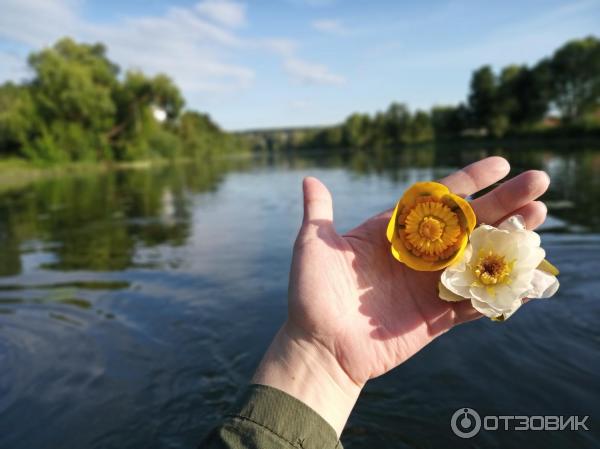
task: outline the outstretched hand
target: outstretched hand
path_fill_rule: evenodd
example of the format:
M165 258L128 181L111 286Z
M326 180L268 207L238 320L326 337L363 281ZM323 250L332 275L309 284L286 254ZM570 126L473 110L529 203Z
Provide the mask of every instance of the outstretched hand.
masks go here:
M381 375L402 363L439 335L456 325L480 317L467 301L451 303L438 299L437 286L441 272L420 272L412 270L392 257L385 232L391 214L389 210L371 218L344 235L339 235L334 228L332 198L326 187L315 178L306 178L303 183L304 199L304 219L294 249L289 288L288 319L277 336L254 378L255 382L274 386L290 393L314 408L340 433L362 386L370 379ZM495 224L510 215L521 214L530 230L542 223L546 216L546 207L536 199L546 191L550 180L544 172L528 171L500 185L490 192L471 202L479 223ZM497 182L507 175L510 168L507 161L499 157L489 157L439 180L453 192L462 196L469 196ZM319 384L315 392L306 386L294 386L300 377L308 385L312 379Z

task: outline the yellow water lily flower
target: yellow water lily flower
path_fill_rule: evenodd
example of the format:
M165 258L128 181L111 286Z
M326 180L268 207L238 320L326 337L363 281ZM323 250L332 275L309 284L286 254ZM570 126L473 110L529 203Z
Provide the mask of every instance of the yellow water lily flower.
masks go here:
M473 230L476 223L476 217L469 203L462 198L452 193L445 185L434 182L419 182L410 187L404 194L397 204L388 225L386 235L391 244L391 251L394 258L415 270L422 271L434 271L441 270L460 258L466 247L469 235Z

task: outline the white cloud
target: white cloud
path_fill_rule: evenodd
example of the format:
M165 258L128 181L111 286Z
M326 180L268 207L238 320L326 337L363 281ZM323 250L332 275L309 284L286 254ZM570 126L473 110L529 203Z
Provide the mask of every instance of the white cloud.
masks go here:
M295 79L305 84L319 84L340 85L344 84L346 80L341 76L333 73L324 65L318 64L294 57L285 58L284 65L285 70Z
M255 42L259 47L267 49L279 55L284 57L288 57L296 53L298 46L296 42L288 39L267 39Z
M77 16L77 2L68 0L2 0L0 19L0 36L25 44L37 47L50 44L59 35L71 33L78 28L79 20Z
M298 46L296 42L286 39L271 39L258 42L258 45L271 51L279 55L283 58L283 67L287 74L295 80L303 84L341 85L346 82L345 78L341 76L331 72L329 68L325 65L305 60L297 56L298 50Z
M186 95L195 92L213 93L230 92L251 87L256 75L253 68L235 62L236 57L251 51L268 52L281 58L285 71L294 79L307 83L340 84L344 79L332 73L326 66L307 62L296 57L298 45L292 40L280 38L248 39L240 36L236 29L246 23L246 4L229 0L204 0L191 7L171 7L163 15L157 16L150 15L121 19L115 22L98 24L86 20L79 9L81 0L3 0L2 13L0 17L0 36L6 39L10 44L37 50L42 46L50 45L62 36L68 35L86 42L104 42L109 50L109 57L126 69L138 69L150 74L163 72L171 75ZM0 79L21 79L25 72L25 62L18 63L16 56L0 49Z
M340 20L334 19L320 19L312 22L312 27L317 30L325 33L342 36L348 34L349 31Z
M106 43L109 50L109 56L126 67L139 69L150 74L162 72L172 75L179 86L186 92L221 92L248 88L256 75L251 68L230 62L227 56L232 52L244 46L244 41L228 30L208 21L189 10L181 8L172 8L163 17L145 17L129 19L122 23L113 25L89 26L84 35L86 40L99 40Z
M227 0L204 0L196 5L196 10L201 14L226 26L233 27L238 27L242 25L246 22L246 7L244 4Z

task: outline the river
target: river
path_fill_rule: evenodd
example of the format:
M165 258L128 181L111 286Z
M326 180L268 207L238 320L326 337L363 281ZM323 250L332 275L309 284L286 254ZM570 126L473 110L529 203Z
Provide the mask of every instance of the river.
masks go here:
M550 149L511 147L438 150L431 147L353 154L264 155L247 159L51 178L0 193L0 448L192 448L232 402L249 378L286 312L287 279L292 246L301 218L301 179L308 174L321 178L333 193L337 231L344 232L374 213L392 206L407 186L418 180L435 179L488 154L503 154L513 163L513 175L527 168L545 169L552 178L551 191L545 196L552 216L541 235L549 258L561 269L561 289L554 299L533 301L504 324L481 320L454 328L391 373L368 383L341 439L347 448L530 447L592 447L600 438L600 275L600 151L583 147ZM471 440L460 440L450 431L450 416L460 407L469 407L484 415L589 415L588 431L483 431Z

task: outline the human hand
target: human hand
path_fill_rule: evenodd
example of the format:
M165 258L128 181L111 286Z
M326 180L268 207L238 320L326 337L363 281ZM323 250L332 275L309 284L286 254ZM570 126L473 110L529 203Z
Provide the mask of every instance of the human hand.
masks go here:
M385 232L391 214L389 210L369 219L343 236L334 231L331 195L323 184L315 178L305 178L304 183L304 220L295 245L290 276L288 306L288 319L276 337L254 378L254 382L273 386L289 393L306 403L319 413L340 433L361 389L368 380L383 374L402 363L431 341L457 324L480 317L468 301L449 303L439 299L437 287L441 272L417 272L392 258ZM544 222L546 211L544 204L534 200L546 191L550 180L544 172L530 171L517 176L471 203L479 222L494 224L511 215L521 214L530 230ZM452 174L440 181L458 195L469 196L507 176L510 167L507 161L498 157L489 157Z

